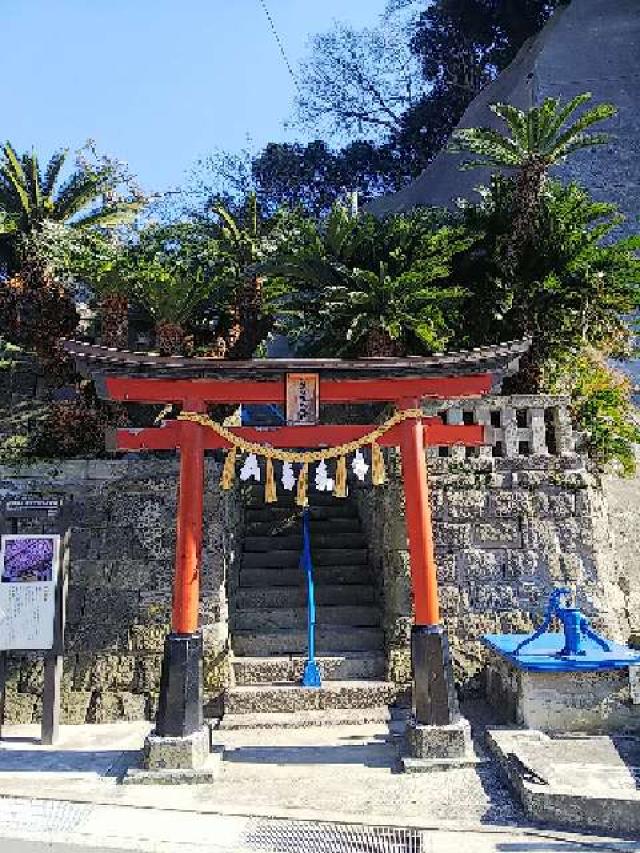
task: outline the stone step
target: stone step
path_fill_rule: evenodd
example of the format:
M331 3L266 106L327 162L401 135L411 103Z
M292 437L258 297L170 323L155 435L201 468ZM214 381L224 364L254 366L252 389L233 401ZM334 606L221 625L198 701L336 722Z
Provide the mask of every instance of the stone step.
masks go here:
M232 660L236 686L284 682L300 683L306 660L306 656L286 656L282 657L239 657ZM331 656L321 656L316 659L323 680L335 681L362 680L383 680L386 668L385 656L381 653L369 652L360 652Z
M307 595L306 582L294 587L238 588L234 594L231 603L239 611L246 609L306 607L307 603ZM315 591L317 605L365 605L375 603L376 597L373 586L364 584L336 585L317 585Z
M239 588L301 587L306 588L306 577L304 572L298 567L281 568L277 567L268 567L264 568L242 568L239 575ZM360 585L371 583L371 575L368 566L364 565L349 566L339 565L330 566L320 565L314 568L314 578L318 587L322 585L349 584Z
M385 724L391 721L392 715L387 705L377 707L315 710L288 713L227 714L213 725L221 730L262 729L276 728L281 729L307 728L316 726L361 725L379 723Z
M247 521L245 525L245 536L264 536L275 537L283 535L300 535L301 523L299 518L287 518L279 520ZM328 534L351 534L362 535L362 530L359 519L352 517L337 517L324 520L311 520L310 531L312 537Z
M229 689L224 696L224 714L289 713L313 710L367 708L385 706L392 702L396 689L392 683L381 681L335 681L326 683L320 688L306 687L296 684L274 685L257 685L241 686Z
M260 507L248 507L245 512L245 517L248 522L282 520L288 518L294 518L300 521L300 510L296 508L271 504ZM340 502L336 499L336 503L325 506L316 506L310 507L310 520L325 520L336 518L358 518L357 509L353 504Z
M302 630L306 628L307 622L307 607L289 608L280 607L267 610L261 609L247 609L239 610L231 615L231 625L232 631L240 630L257 631L292 628ZM317 627L337 625L355 627L378 627L380 623L380 612L376 607L368 606L336 605L338 606L318 606L317 611Z
M307 630L275 629L270 631L235 631L232 635L232 649L237 656L262 656L305 655L307 648ZM381 628L356 628L344 626L334 626L328 627L318 626L316 630L316 650L319 655L329 656L343 652L372 651L380 652L383 648L384 637Z
M278 568L297 567L300 561L300 550L274 550L264 552L243 553L242 558L242 568L259 568L274 567ZM366 548L349 549L345 548L327 548L314 551L313 558L314 567L324 565L366 565L368 561L368 552Z
M244 553L255 552L261 552L277 550L294 550L299 554L303 544L302 534L287 534L256 536L245 535L243 542L243 549ZM322 534L318 534L311 531L311 539L312 551L314 555L321 550L342 548L347 549L359 549L366 548L367 543L365 538L361 532L354 533L350 532L346 533L335 532Z

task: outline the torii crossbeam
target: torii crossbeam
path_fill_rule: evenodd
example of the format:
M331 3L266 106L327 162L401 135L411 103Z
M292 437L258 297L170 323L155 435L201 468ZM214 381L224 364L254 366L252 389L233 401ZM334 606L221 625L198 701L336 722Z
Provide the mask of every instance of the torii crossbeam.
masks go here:
M164 358L148 354L121 352L69 341L65 345L80 370L92 376L103 399L135 403L178 404L183 412L204 413L214 404L285 404L288 374L316 374L321 405L386 402L403 411L418 409L425 398L437 399L477 397L487 394L506 371L514 368L528 344L522 342L432 358L341 360L274 359L232 362L203 358ZM229 442L204 426L188 420L166 422L161 427L116 430L110 448L117 451L178 450L180 454L176 553L171 632L166 639L156 731L159 736L187 736L202 727L202 640L198 625L205 451L229 448ZM400 447L414 608L412 643L415 715L419 724L446 725L457 721L458 711L447 639L440 617L425 451L427 445L479 446L486 442L482 425L446 425L440 418L415 416L396 425L381 438L379 444ZM375 429L375 425L335 425L317 424L266 428L235 427L232 433L252 441L280 448L315 448L333 446L358 439Z

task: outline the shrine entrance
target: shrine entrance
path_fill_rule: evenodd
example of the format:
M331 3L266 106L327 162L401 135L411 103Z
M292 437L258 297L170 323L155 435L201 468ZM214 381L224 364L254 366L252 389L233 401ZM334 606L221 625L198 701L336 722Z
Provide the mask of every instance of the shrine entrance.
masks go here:
M347 460L355 475L370 467L373 485L381 485L385 478L383 448L400 447L414 615L412 633L413 707L418 725L449 725L459 718L447 637L441 622L425 453L426 446L478 446L484 443L484 425L446 424L437 415L425 416L422 406L425 397L435 401L484 395L497 385L505 372L513 370L527 345L522 342L468 352L422 358L345 360L319 359L271 359L234 362L205 358L172 358L110 350L76 342L65 343L80 372L93 378L102 399L122 402L179 406L180 414L157 427L117 430L111 448L118 451L177 450L180 457L176 551L171 630L165 641L156 734L164 738L189 737L203 726L202 677L202 638L198 623L203 515L204 465L206 451L226 452L221 488L229 488L237 474L238 462L243 461L240 475L250 477L262 459L265 502L275 503L282 489L293 488L298 506L307 506L312 470L324 484L330 478L336 502L347 495ZM223 427L207 414L216 404L286 406L288 424L276 427ZM379 424L321 424L319 414L330 418L331 405L375 404L390 406L391 414ZM313 590L310 584L308 603L313 609ZM312 648L307 663L314 663Z

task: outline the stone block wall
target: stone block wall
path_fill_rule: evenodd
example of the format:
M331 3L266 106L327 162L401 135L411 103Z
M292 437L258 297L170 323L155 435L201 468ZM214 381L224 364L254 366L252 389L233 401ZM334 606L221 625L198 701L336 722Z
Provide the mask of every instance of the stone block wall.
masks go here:
M624 478L608 475L603 478L603 493L608 506L609 532L615 557L615 572L617 581L625 596L626 616L628 620L633 644L640 649L640 463L640 446L636 449L637 463L637 471L634 477Z
M429 447L428 459L442 617L449 631L458 682L465 692L478 689L486 655L478 639L485 633L530 631L539 620L554 585L575 586L579 604L613 639L628 639L629 617L614 558L607 509L598 477L589 471L586 460L574 451L574 440L564 399L545 397L495 397L462 405L429 405L428 414L439 412L448 423L481 423L486 426L487 446L478 449ZM360 513L368 533L374 565L380 582L389 660L389 675L395 680L408 679L410 660L411 592L399 454L389 453L390 482L384 487L358 487Z
M13 521L5 512L6 500L19 495L58 497L66 502L68 522L68 592L62 710L62 722L78 723L154 717L164 638L169 628L175 544L176 489L178 468L175 460L131 457L117 460L74 460L0 468L0 532L55 532L54 521L38 520ZM204 676L206 701L215 703L226 680L228 641L226 587L226 571L238 548L239 505L232 494L221 495L218 486L220 464L207 460L201 608L205 650ZM7 721L37 721L41 706L41 654L11 655L7 699Z

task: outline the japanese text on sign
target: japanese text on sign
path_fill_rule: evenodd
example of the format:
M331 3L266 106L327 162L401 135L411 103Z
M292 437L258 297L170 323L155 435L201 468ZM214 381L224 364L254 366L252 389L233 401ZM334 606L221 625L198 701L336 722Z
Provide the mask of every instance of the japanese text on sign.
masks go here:
M53 648L56 599L60 550L60 536L51 534L41 535L17 534L1 536L0 548L0 650L44 650Z

